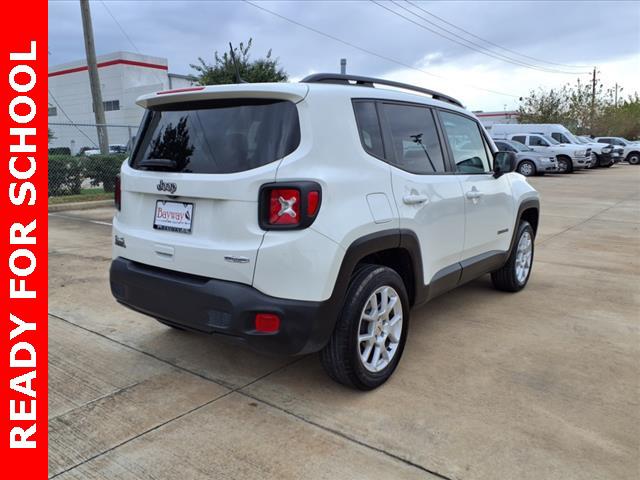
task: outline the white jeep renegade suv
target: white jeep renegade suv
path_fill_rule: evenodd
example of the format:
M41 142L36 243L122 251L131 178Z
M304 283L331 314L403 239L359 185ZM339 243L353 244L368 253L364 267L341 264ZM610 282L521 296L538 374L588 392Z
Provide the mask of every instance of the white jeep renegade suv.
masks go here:
M488 272L497 289L514 292L526 286L532 267L534 239L539 221L539 194L514 170L515 160L512 152L499 152L479 122L455 100L437 92L378 79L317 73L296 84L242 84L181 89L142 96L137 103L147 109L132 156L123 164L116 198L118 210L113 223L114 243L110 279L112 293L119 302L171 326L218 335L247 344L258 351L297 355L320 350L323 367L338 382L364 390L374 388L389 378L399 362L407 336L411 308ZM378 88L373 85L400 87L406 91Z

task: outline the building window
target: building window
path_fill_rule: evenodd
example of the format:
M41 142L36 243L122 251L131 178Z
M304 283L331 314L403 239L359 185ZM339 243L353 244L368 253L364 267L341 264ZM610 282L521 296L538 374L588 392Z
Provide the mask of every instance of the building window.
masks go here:
M119 100L109 100L107 101L103 101L103 107L104 111L113 111L120 110ZM93 111L95 111L95 108L94 110L92 106Z
M53 116L57 116L57 107L53 106L54 107L50 106L49 108L48 106L48 115L49 117Z
M120 110L119 101L120 100L111 100L109 101L105 101L103 102L103 106L105 111L111 111Z

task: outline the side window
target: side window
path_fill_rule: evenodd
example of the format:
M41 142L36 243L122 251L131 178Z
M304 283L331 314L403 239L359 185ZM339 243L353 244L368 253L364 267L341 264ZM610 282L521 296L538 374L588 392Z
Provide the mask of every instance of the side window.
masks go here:
M552 138L561 143L570 143L567 137L562 134L558 132L555 132L551 134Z
M370 154L380 158L384 158L384 151L381 131L377 113L375 103L370 101L358 101L354 103L354 109L358 128L362 144L365 150Z
M432 111L425 107L384 103L383 108L389 126L396 165L400 168L416 174L437 173L445 173L445 169L443 155Z
M442 120L447 138L452 151L457 171L464 173L487 173L491 170L487 147L477 123L473 120L461 115L447 112L440 112L440 116Z
M526 137L524 136L514 136L513 135L512 140L519 142L523 144L526 144Z
M611 143L610 140L611 139L605 138L601 138L596 141L599 143Z
M541 137L534 135L529 136L530 146L549 146L548 142Z

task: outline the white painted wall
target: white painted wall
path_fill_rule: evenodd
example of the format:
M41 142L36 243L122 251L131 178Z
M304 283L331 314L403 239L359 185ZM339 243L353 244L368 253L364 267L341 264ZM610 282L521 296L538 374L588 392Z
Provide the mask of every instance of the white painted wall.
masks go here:
M502 111L500 112L474 112L476 116L484 127L490 132L492 125L497 124L518 124L518 113L513 111Z
M105 112L106 122L110 125L122 125L108 127L109 144L127 144L130 134L135 135L143 114L143 109L134 103L140 95L166 89L188 87L192 83L181 75L176 76L168 73L168 63L166 58L148 56L127 52L116 52L97 57L103 101L119 100L120 110ZM95 120L92 105L88 73L85 60L49 67L49 107L56 107L57 115L47 117L50 123L94 124ZM93 147L98 144L95 126L49 125L55 137L50 143L49 147L68 147L75 153L84 146ZM147 66L126 64L121 62L133 62L147 64ZM110 62L119 62L111 65L99 65ZM84 67L82 71L68 71Z

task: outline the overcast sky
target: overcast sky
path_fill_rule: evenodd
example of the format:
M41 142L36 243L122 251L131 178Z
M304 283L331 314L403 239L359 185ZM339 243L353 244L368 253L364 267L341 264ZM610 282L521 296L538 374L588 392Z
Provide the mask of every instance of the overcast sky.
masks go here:
M627 94L640 90L640 2L555 1L437 2L404 1L388 2L354 1L254 2L259 6L350 44L341 43L241 1L91 1L97 55L120 50L130 51L168 58L171 73L192 74L189 64L201 57L212 61L214 51L253 37L253 58L262 56L271 48L293 81L310 73L339 71L339 58L348 58L348 73L388 78L438 90L458 98L470 109L487 111L517 108L519 97L538 87L556 87L579 78L590 82L592 67L598 66L600 79L606 86L621 85ZM85 56L78 0L49 1L49 60L52 65L80 59ZM531 65L515 65L495 56ZM494 57L480 53L468 47L480 48ZM434 30L457 41L444 38L426 29Z

